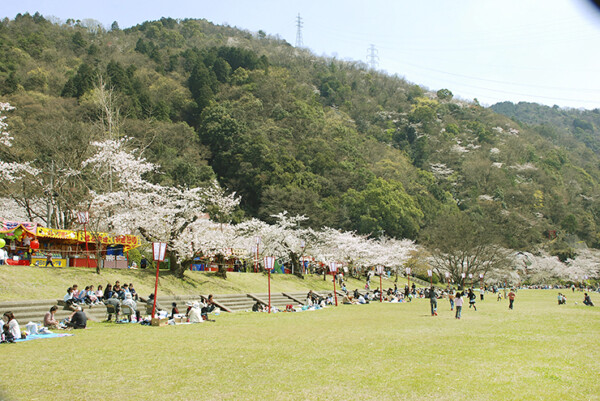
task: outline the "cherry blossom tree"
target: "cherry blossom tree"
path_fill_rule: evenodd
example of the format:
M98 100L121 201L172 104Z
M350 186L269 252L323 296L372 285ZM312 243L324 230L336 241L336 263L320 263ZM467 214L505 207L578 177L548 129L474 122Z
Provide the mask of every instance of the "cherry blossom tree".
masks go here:
M260 236L259 257L266 256L274 256L279 259L283 259L290 262L293 267L294 274L302 277L302 270L299 263L301 255L311 249L316 237L315 231L309 228L301 228L300 224L309 218L300 215L292 216L285 212L270 216L276 219L274 224L269 224L257 219L252 219L239 224L236 228L238 232L239 238L245 249L249 249L256 246L256 238Z
M7 117L3 112L14 110L14 107L7 103L0 102L0 144L4 148L2 152L2 158L0 158L0 182L7 183L14 183L17 181L22 179L25 174L37 175L39 171L31 166L30 162L7 161L3 160L5 157L16 159L15 155L9 152L14 138L8 130L8 123L5 121Z
M557 256L552 256L542 250L537 254L525 252L518 252L515 256L515 261L516 271L522 279L534 283L550 283L558 280L577 281L582 281L584 277L595 278L600 277L600 251L589 249L579 249L574 259L569 259L564 263L559 260Z
M128 137L115 140L108 140L94 144L99 150L85 162L85 167L92 169L100 174L110 174L105 168L110 161L112 180L112 191L100 192L92 191L92 201L89 206L96 216L102 220L107 230L120 234L139 233L149 242L161 241L166 242L171 262L171 268L178 277L183 277L184 272L191 264L195 253L227 247L228 231L215 229L214 223L206 222L208 208L218 211L222 216L230 215L239 203L239 198L232 194L228 194L214 181L205 187L187 188L167 187L151 183L143 178L144 174L158 170L158 166L149 162L134 150L127 150ZM206 241L208 231L214 239L221 237L221 241ZM213 235L218 232L222 234Z

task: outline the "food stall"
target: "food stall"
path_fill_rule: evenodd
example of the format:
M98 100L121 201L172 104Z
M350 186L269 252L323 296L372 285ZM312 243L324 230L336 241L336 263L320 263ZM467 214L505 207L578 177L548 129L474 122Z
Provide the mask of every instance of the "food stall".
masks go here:
M77 233L73 231L67 230L54 229L38 226L36 232L36 237L39 243L38 248L33 250L31 260L31 264L35 266L45 266L49 254L52 254L52 262L54 267L65 267L69 266L69 257L72 253L74 248L77 248Z
M7 254L6 264L13 265L29 265L31 256L30 249L31 242L35 240L35 235L37 224L32 222L27 222L3 220L4 221L0 221L0 237L5 243L4 249L6 250ZM34 242L34 246L38 243Z
M127 252L131 249L139 247L141 243L140 237L133 235L122 235L116 236L108 233L94 232L87 232L87 237L83 231L66 230L43 227L31 222L5 221L0 221L0 237L6 244L5 248L8 254L7 264L20 265L46 266L47 261L50 256L54 267L90 267L95 268L99 262L101 267L114 268L128 268ZM99 254L100 260L96 260Z

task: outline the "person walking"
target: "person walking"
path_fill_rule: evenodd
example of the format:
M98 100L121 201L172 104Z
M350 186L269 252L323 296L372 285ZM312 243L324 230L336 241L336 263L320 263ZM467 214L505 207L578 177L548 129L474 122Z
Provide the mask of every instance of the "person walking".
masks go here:
M432 316L437 316L437 294L433 285L430 289L429 294L431 313Z
M450 301L451 311L455 310L454 309L455 303L455 297L454 290L452 289L450 289L448 295L449 303Z
M456 319L460 319L461 318L461 314L463 303L463 301L462 296L463 296L462 292L458 291L456 294L455 301L456 310L455 317Z
M513 289L511 289L508 295L509 303L509 309L512 310L513 310L514 301L516 296L516 295Z
M471 287L468 292L469 304L469 308L473 307L475 311L477 311L476 304L476 296Z

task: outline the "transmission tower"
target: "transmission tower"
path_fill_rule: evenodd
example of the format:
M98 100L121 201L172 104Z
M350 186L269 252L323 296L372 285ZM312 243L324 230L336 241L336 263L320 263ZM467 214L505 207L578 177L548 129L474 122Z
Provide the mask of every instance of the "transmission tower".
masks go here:
M303 47L302 29L303 23L300 14L298 14L296 20L297 29L296 42L296 47L299 48Z
M377 49L376 49L374 44L371 44L369 48L368 49L367 58L367 62L371 69L377 69L378 65L378 62L379 58Z

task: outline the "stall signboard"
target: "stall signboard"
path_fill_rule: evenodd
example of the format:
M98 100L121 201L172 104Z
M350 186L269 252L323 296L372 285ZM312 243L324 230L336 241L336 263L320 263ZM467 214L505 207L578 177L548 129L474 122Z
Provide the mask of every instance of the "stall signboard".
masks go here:
M141 244L141 238L137 236L128 234L128 235L113 236L113 240L115 245L123 245L125 249L132 249L140 246Z
M32 222L20 222L16 221L2 220L0 223L0 232L4 233L14 231L20 227L31 234L35 235L37 226L37 224Z
M44 227L38 227L36 235L38 237L51 238L58 239L77 240L78 238L77 232L72 231L68 230L53 229Z
M46 266L46 262L47 260L45 256L41 257L37 256L33 256L31 259L31 265L34 266L39 266L43 267ZM67 267L67 260L64 258L53 258L52 261L54 267Z
M87 242L95 243L98 239L101 244L114 244L113 236L107 233L97 232L87 232ZM78 233L78 240L81 242L86 242L86 236L84 232L80 231Z

